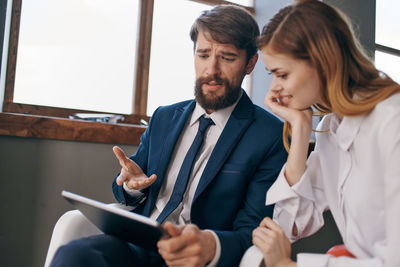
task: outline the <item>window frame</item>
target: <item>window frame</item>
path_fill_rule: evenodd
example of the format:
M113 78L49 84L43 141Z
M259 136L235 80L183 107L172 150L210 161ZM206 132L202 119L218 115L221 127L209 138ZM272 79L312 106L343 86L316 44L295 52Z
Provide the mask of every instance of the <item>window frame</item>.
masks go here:
M16 66L18 51L18 45L22 0L12 0L10 33L9 38L3 106L0 116L0 135L43 138L63 140L83 141L109 143L139 145L140 138L150 117L146 116L149 75L152 28L153 18L154 0L139 0L139 20L136 59L136 69L133 99L133 109L131 114L121 114L126 118L122 123L112 124L72 119L68 118L75 113L110 113L90 110L84 110L18 103L13 101ZM251 7L248 7L222 0L187 0L211 5L230 4L243 7L254 15L254 0Z
M375 44L376 50L377 51L382 52L388 54L389 54L400 57L400 50L398 49L396 49L391 47L385 46L377 43Z

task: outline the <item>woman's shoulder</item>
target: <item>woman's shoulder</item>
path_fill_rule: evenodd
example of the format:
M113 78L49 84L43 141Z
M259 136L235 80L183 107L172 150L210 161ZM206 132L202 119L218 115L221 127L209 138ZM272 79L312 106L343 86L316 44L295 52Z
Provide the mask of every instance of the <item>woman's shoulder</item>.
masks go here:
M400 110L400 92L392 95L387 98L376 105L375 109L380 110L392 110L390 109Z
M374 109L367 115L368 121L375 120L382 122L389 120L395 119L399 121L400 123L400 93L397 93L390 96L376 105Z

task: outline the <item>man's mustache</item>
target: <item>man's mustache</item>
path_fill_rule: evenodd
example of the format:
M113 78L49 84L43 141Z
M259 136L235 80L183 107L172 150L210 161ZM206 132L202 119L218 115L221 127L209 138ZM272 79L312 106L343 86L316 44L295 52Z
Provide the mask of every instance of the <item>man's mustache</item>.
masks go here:
M221 83L225 85L230 83L229 82L229 81L220 77L219 75L213 75L211 76L201 77L197 79L197 84L201 84L208 83L212 81L216 82L217 83Z

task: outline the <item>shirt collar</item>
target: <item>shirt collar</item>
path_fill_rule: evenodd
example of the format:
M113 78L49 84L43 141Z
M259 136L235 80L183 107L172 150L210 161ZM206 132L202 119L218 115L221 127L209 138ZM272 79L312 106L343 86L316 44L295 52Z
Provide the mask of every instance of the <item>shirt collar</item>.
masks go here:
M330 129L331 133L336 139L339 146L342 150L347 151L350 147L358 133L362 122L365 116L351 116L353 117L347 116L343 117L342 121L335 115L333 115L330 122Z
M193 124L197 122L200 117L204 115L207 118L211 118L217 127L218 127L222 130L223 130L229 118L237 104L241 98L243 94L243 92L242 91L239 97L235 103L225 108L215 111L211 114L207 114L204 108L197 102L194 111L193 111L189 125L190 127L194 125Z

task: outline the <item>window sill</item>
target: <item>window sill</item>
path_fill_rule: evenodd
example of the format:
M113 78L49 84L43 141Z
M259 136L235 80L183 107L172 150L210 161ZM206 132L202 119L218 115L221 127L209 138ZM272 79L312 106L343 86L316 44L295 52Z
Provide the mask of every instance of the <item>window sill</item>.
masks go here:
M139 145L141 136L147 127L144 126L118 123L114 124L62 118L43 116L2 112L0 115L0 135L41 138L61 140L78 141L120 144Z

